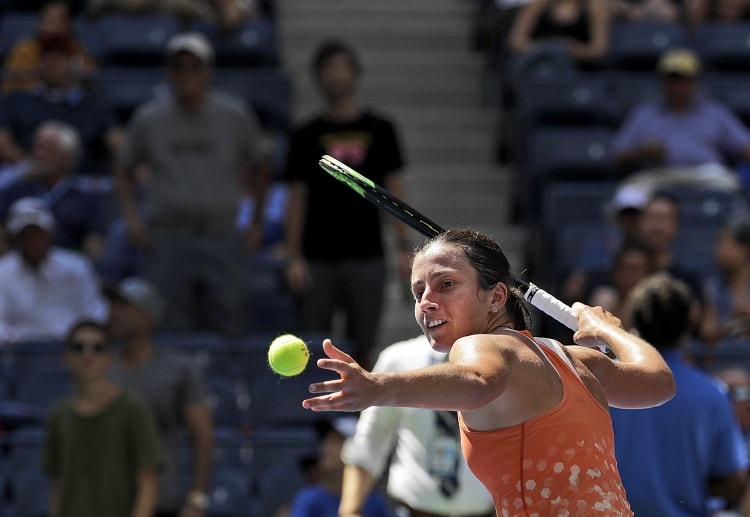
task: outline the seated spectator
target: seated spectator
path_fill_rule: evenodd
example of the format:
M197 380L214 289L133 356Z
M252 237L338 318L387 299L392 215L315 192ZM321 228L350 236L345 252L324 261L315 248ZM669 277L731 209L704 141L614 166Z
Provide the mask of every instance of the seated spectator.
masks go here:
M670 0L610 0L610 7L614 21L637 22L645 21L675 23L680 23L682 19L682 14L681 3Z
M578 261L565 278L560 292L564 299L571 303L582 300L587 299L590 292L591 285L595 282L594 277L602 274L611 268L613 261L613 256L624 242L638 239L637 235L641 210L648 200L648 196L643 190L636 187L625 187L617 190L608 207L608 219L603 222L601 230L590 237L584 244Z
M625 241L616 252L606 281L594 287L591 295L587 304L594 306L601 306L622 320L627 322L627 315L625 309L625 302L629 294L635 287L640 282L655 272L654 258L651 249L636 241Z
M76 172L86 174L110 174L112 153L119 147L122 136L114 113L99 94L83 90L78 76L70 58L75 53L75 43L69 36L54 35L41 38L37 83L29 90L11 91L0 103L0 160L14 164L26 157L31 150L36 129L44 121L55 119L65 122L76 128L81 138L83 151Z
M736 416L747 445L750 446L750 371L744 366L738 364L724 367L714 373L716 378L726 385L730 399L733 405L735 416Z
M93 17L115 13L131 14L135 15L156 14L175 16L184 20L203 20L216 23L224 33L234 31L243 21L262 14L263 10L258 0L112 0L88 0L88 14Z
M82 252L94 261L99 260L103 249L107 223L100 207L100 200L96 193L84 189L80 177L73 174L81 151L81 145L78 133L71 125L55 121L47 121L38 126L30 156L0 172L0 222L5 220L10 206L19 199L26 197L36 197L44 200L54 216L56 223L54 245Z
M35 34L31 37L15 42L6 56L3 69L4 78L3 87L4 92L20 89L31 89L36 83L39 64L41 56L42 42L51 37L63 37L70 38L72 48L70 58L72 67L76 74L82 76L91 74L96 68L96 61L89 53L80 39L76 36L70 8L67 2L54 0L46 3L39 13L37 29Z
M686 11L686 20L690 26L696 27L705 22L722 22L727 23L746 22L750 21L750 3L745 0L687 0L685 7Z
M108 317L108 305L100 291L99 280L90 262L82 255L53 245L55 220L45 203L38 198L24 198L17 201L10 207L6 228L11 240L12 249L0 258L0 341L15 342L33 339L63 339L74 323L84 318L102 322Z
M746 218L732 219L720 231L714 244L714 259L718 272L706 281L705 308L701 323L699 335L704 342L715 346L725 340L750 339L750 219Z
M332 421L322 420L315 425L320 437L318 464L320 475L319 482L303 488L294 496L288 517L311 517L329 515L339 515L338 509L340 504L344 466L341 456L341 452L346 439L354 434L357 419L350 417L342 417ZM386 499L379 491L373 489L358 515L362 517L388 517L390 513Z
M736 190L740 185L738 175L732 168L739 160L750 161L750 133L737 116L724 106L698 94L698 82L701 66L698 56L689 49L675 48L664 52L658 62L657 69L661 80L663 99L642 103L627 117L614 138L613 149L615 162L625 176L635 173L641 173L626 178L625 182L652 189L671 184L703 185Z
M609 49L609 32L610 16L606 5L596 0L533 0L521 8L515 17L511 29L508 42L512 55L510 65L512 75L517 76L530 69L538 62L547 58L556 63L570 62L573 68L598 68Z
M81 321L74 326L65 340L64 362L72 375L74 387L72 395L59 403L50 413L46 427L43 457L43 469L53 478L49 504L49 515L53 517L66 516L118 516L145 517L154 515L159 490L157 474L163 462L162 452L157 435L157 423L143 400L114 383L108 376L108 370L113 360L112 340L103 325L89 321Z

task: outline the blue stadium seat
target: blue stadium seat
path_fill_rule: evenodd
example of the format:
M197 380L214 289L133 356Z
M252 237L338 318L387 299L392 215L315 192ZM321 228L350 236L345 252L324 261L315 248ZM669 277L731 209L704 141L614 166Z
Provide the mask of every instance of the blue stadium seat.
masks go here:
M750 61L750 22L744 21L734 21L730 22L705 22L698 24L695 28L694 38L696 49L700 55L705 72L731 72L742 73L747 72Z
M98 90L112 107L121 124L126 124L135 109L141 104L150 99L168 94L169 90L165 80L165 73L163 67L159 66L105 66L100 67L93 78L93 87Z
M517 93L517 106L519 118L527 129L540 125L550 125L581 126L606 124L610 117L607 108L609 101L605 78L599 74L582 74L570 77L554 78L530 78L523 81Z
M610 26L610 48L608 60L610 69L628 71L643 71L654 72L658 60L662 52L670 47L681 46L687 42L684 26L676 22L636 21L637 22L617 21Z
M747 85L750 84L750 74L748 74L746 68L745 73L722 73L706 74L704 81L707 92L712 98L721 103L729 109L747 125L750 127L750 97L747 93Z
M27 404L45 413L49 412L56 403L65 397L70 395L72 387L71 375L66 371L45 371L43 372L37 372L33 375L28 376L17 379L15 387L15 394L14 399Z
M277 509L291 501L297 491L308 482L301 467L302 458L318 455L319 439L313 426L295 426L293 427L279 427L256 431L252 435L254 450L254 491L253 516L266 517L273 515Z
M159 332L154 336L157 346L173 350L190 358L193 364L204 377L220 377L230 375L233 370L229 356L232 349L232 345L229 339L219 334L212 332L193 332L177 333Z
M265 17L259 17L245 21L234 31L228 34L222 33L216 24L203 21L195 21L192 25L192 29L205 34L211 41L214 47L217 67L277 67L279 62L276 23L272 19Z
M655 72L651 71L646 73L615 72L608 74L610 111L613 123L618 126L623 122L631 112L643 102L659 100L662 94L661 84Z
M95 56L102 65L151 66L163 64L165 47L169 38L180 30L179 20L175 17L151 14L134 15L116 14L105 14L85 23L85 30L90 41L95 41L95 47L91 49Z
M26 38L33 36L35 32L38 18L38 13L31 11L15 10L11 10L0 16L0 59L4 59L13 45L20 40Z
M218 89L233 93L247 102L255 111L263 125L270 130L284 132L288 131L290 127L290 107L292 91L292 85L290 75L286 71L278 68L264 69L245 69L237 68L217 67L212 84Z
M209 506L206 513L207 517L247 517L252 507L252 498L251 494L252 484L252 474L250 470L242 467L235 467L223 465L215 465L213 469L210 489L208 493L209 497Z
M44 427L38 426L15 430L4 434L1 442L6 453L2 463L4 468L8 474L9 490L9 496L12 502L6 517L46 517L48 498L51 482L47 475L41 470L41 464L44 436Z

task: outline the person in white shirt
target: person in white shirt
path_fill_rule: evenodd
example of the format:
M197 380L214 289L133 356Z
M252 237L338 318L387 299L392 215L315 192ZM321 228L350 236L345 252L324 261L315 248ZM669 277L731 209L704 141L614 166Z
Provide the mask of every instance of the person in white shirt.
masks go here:
M354 435L347 440L342 451L342 458L346 464L344 473L341 510L344 515L357 515L366 498L387 467L387 494L396 504L398 517L481 517L495 515L492 499L487 491L470 471L461 453L457 427L453 433L447 428L452 418L455 423L455 412L443 412L426 409L381 406L367 408L361 412ZM373 372L394 372L418 369L446 360L446 354L434 351L423 334L414 338L392 344L380 352Z
M101 291L100 281L90 261L82 254L54 246L53 241L55 226L54 217L42 199L29 197L20 199L12 204L9 210L6 226L12 249L0 257L0 342L7 343L38 339L62 339L76 322L82 319L88 319L104 323L108 317L109 306Z

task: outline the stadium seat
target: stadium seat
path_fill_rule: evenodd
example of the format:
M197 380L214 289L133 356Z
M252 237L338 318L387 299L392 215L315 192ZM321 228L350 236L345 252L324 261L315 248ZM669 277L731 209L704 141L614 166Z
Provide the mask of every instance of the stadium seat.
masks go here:
M203 33L211 40L215 50L217 67L264 67L275 68L279 63L276 23L271 19L266 17L258 17L246 21L230 34L221 33L216 24L203 21L197 21L192 24L192 29Z
M31 11L15 10L11 10L0 16L0 58L4 60L12 46L18 41L25 38L33 36L36 30L38 18L38 13Z
M105 14L83 24L88 40L97 42L92 50L101 65L139 66L163 65L165 46L169 38L180 30L179 20L175 17L151 14L134 15L116 14Z
M249 389L245 380L226 375L214 375L205 378L205 386L208 402L212 409L214 425L219 429L223 428L238 431L248 428L251 421L251 401Z
M553 125L580 126L604 124L609 120L607 106L609 101L604 78L600 75L585 74L571 77L555 78L532 78L524 80L517 94L517 106L519 117L527 131L538 125Z
M643 73L615 72L608 74L608 90L612 122L617 126L621 125L630 113L643 102L659 100L662 94L661 84L654 71Z
M209 506L206 513L206 517L247 517L252 507L252 499L251 495L252 481L251 473L248 469L223 465L215 465L212 471L211 485L208 493L209 497Z
M44 436L44 427L38 426L6 432L2 437L2 446L6 452L2 462L3 467L8 474L8 495L11 503L7 517L47 517L47 510L48 498L51 482L47 475L41 471L41 464Z
M72 383L70 373L66 371L43 371L17 379L15 386L15 395L14 400L25 403L45 413L49 412L56 403L67 396L71 393Z
M290 502L297 491L308 482L301 467L302 458L318 455L319 438L313 426L297 426L293 427L280 427L254 432L252 436L254 452L254 489L253 516L264 517L274 515L277 509Z
M662 52L670 47L681 46L687 43L684 26L679 23L648 21L638 21L634 22L622 21L617 21L611 24L610 37L609 68L613 70L628 71L643 71L654 72L658 60Z
M750 61L750 21L733 21L731 22L705 22L698 24L695 28L694 38L696 49L701 58L705 72L733 72L740 73L747 72Z
M229 339L217 333L211 332L194 332L176 333L160 332L155 335L155 342L160 348L171 349L190 358L193 364L204 377L220 377L230 375L233 371L229 355L232 347Z
M744 122L744 124L750 127L750 96L747 95L747 84L750 84L750 74L748 74L746 69L745 73L719 73L709 74L705 77L704 82L707 92L712 98L721 103L729 109Z

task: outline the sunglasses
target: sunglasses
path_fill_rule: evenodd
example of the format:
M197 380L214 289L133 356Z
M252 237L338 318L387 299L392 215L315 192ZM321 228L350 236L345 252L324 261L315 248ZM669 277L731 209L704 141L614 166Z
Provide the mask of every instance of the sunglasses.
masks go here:
M100 355L105 353L109 351L109 346L107 343L101 342L88 343L84 342L71 342L68 346L68 350L77 354L82 355L86 351L92 352L96 355Z

